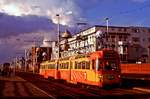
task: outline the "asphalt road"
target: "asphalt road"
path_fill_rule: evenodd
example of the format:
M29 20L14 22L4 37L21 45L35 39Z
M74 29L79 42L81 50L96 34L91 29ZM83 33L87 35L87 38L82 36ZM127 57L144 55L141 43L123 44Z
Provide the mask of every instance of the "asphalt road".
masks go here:
M150 83L149 85L147 80L143 82L138 80L127 79L123 79L123 85L120 87L108 87L107 89L99 88L87 87L80 85L76 85L60 81L52 79L46 79L39 75L30 73L18 72L20 73L16 73L16 76L6 77L4 77L0 76L0 99L5 98L15 98L13 99L20 98L18 99L27 98L37 98L35 99L42 98L40 99L50 98L54 99L61 98L72 98L74 99L79 98L77 99L84 98L90 98L113 99L132 99L130 98L137 99L150 99ZM146 86L141 86L144 85Z

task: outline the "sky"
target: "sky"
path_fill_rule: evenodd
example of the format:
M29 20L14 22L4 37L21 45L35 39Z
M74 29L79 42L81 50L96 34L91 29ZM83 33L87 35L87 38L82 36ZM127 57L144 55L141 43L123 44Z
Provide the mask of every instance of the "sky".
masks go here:
M106 23L104 19L107 17L109 18L109 25L120 26L139 26L150 27L150 0L0 0L0 63L7 62L13 59L14 57L19 56L23 56L24 54L24 50L30 48L34 45L34 41L36 41L36 44L41 44L38 42L42 42L43 39L52 40L56 40L57 36L57 28L58 18L55 14L59 14L60 31L64 31L64 28L69 28L73 35L74 33L84 27L80 26L77 26L77 23L87 23L86 27L94 25L105 25Z

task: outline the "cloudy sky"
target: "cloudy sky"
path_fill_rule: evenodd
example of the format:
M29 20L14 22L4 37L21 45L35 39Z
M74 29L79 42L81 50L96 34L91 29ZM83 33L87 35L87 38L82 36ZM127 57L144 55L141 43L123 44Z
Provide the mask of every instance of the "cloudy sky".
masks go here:
M81 22L85 22L89 24L89 26L97 24L100 25L105 25L104 18L108 17L109 18L110 18L109 24L111 25L132 26L144 26L149 27L150 25L150 12L149 14L150 8L150 1L148 0L0 0L0 63L10 60L14 57L17 56L23 55L23 50L29 48L34 45L33 41L38 41L36 42L42 41L45 37L45 39L54 40L56 39L57 31L56 33L57 25L57 19L56 14L60 14L60 19L61 27L68 26L72 31L73 33L77 28L78 30L76 23Z

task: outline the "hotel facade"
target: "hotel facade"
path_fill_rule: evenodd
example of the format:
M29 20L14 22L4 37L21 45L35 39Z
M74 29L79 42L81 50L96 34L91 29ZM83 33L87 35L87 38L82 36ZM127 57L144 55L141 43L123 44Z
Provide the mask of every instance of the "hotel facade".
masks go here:
M119 53L121 60L122 63L134 63L139 61L143 63L148 62L150 62L150 28L146 27L128 27L110 26L109 26L108 30L106 26L95 25L76 34L72 36L69 35L72 34L68 31L64 31L66 32L62 33L61 37L63 37L60 42L60 46L59 50L60 54L60 58L71 56L77 54L83 54L100 50L103 48L108 48L116 50ZM51 59L56 59L58 56L58 49L57 42L52 42L52 50Z

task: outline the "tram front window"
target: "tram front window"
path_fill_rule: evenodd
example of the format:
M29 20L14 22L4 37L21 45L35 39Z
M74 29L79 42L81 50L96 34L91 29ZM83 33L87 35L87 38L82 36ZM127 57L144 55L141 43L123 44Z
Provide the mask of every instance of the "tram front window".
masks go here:
M117 64L114 62L106 62L105 65L104 69L105 67L105 70L117 70Z

